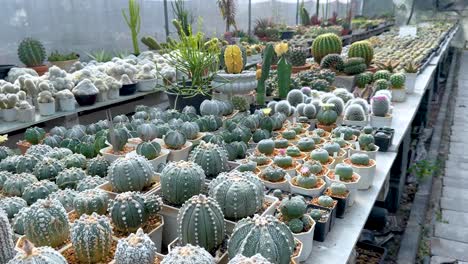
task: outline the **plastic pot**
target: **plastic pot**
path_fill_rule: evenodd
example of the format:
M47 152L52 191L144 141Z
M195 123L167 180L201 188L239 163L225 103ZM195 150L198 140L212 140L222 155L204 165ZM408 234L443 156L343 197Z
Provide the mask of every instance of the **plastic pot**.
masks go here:
M166 93L168 97L170 107L168 108L181 111L184 107L189 106L193 106L197 110L197 114L199 114L199 110L201 103L205 100L210 99L209 95L198 94L194 96L190 97L185 97L182 95L177 94L168 92L166 92Z
M94 94L90 95L75 95L75 98L77 102L80 106L89 106L95 104L95 103L97 99L97 94Z
M39 108L39 112L41 116L49 116L55 114L55 102L52 102L48 103L38 103Z
M7 77L8 73L11 68L15 67L15 65L0 65L0 79L5 79Z
M76 102L75 98L63 98L65 99L60 99L58 100L59 104L60 110L66 112L70 112L75 111L76 107Z
M119 95L121 96L125 96L130 95L135 93L137 89L137 83L132 83L134 84L126 84L122 85L122 87L119 91Z

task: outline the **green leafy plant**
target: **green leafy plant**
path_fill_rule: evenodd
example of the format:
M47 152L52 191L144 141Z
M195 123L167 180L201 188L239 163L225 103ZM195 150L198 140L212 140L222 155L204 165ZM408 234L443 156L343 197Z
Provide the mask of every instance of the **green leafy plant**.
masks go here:
M141 22L140 13L140 7L136 0L129 0L128 5L128 16L124 9L123 11L122 9L122 14L127 24L131 31L133 47L134 49L134 54L137 55L140 53L138 41L138 35L140 31Z
M98 51L94 51L87 53L87 56L92 60L94 60L98 62L106 62L111 61L113 57L112 53L109 52L105 50L96 50Z
M415 162L409 169L410 173L412 174L420 181L424 180L432 176L437 174L440 168L439 167L439 161L430 161L425 159Z
M65 54L66 53L61 53L56 50L56 51L51 52L51 53L48 57L48 61L53 62L58 61L62 61L75 60L79 58L79 56L77 53L73 52Z
M174 16L179 22L181 26L180 28L184 31L185 35L187 35L191 34L191 26L194 21L194 17L193 16L185 7L184 0L175 0L172 4L172 8ZM178 32L179 34L180 36L180 32Z

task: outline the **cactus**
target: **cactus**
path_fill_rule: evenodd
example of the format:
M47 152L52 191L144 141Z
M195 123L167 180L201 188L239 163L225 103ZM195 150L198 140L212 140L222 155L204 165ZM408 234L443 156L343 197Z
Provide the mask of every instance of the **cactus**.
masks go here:
M304 152L308 152L313 150L315 147L315 143L312 138L304 137L300 139L299 140L296 144L300 151Z
M317 186L318 180L314 173L313 175L308 168L309 167L303 166L300 171L300 174L293 178L295 180L291 182L297 186L302 188L309 189L315 188Z
M329 156L333 156L335 152L336 153L339 154L340 150L340 145L338 143L334 142L326 142L323 146L322 148L328 152Z
M344 110L344 101L340 98L335 96L330 98L329 98L326 103L328 104L332 104L334 105L333 110L338 114L336 115L341 116Z
M383 96L376 96L372 97L371 103L372 111L373 115L376 116L384 117L387 116L388 113L390 108L390 103L387 97L382 95Z
M358 88L365 88L366 86L367 85L371 83L373 79L373 74L370 72L365 72L358 74L356 77L356 84Z
M386 70L377 70L373 75L373 80L374 82L378 80L384 80L389 81L391 76L391 75L390 71Z
M75 153L66 157L62 160L66 168L77 168L86 169L87 160L85 156L81 154Z
M225 48L224 55L224 62L226 69L225 69L227 73L232 74L237 74L242 72L244 64L242 54L242 52L239 46L235 45L229 45Z
M350 160L352 164L356 165L365 166L369 166L370 164L370 159L368 155L367 154L359 153L354 153L354 154L350 156Z
M149 218L157 214L161 210L162 199L155 195L143 196L142 194L134 192L125 192L117 195L114 200L112 200L108 210L114 227L121 232L134 232L145 224Z
M107 134L107 140L112 146L114 153L122 152L129 138L126 129L122 128L116 128L114 129L110 129L108 133Z
M262 106L265 105L265 97L266 95L265 82L268 78L270 74L270 69L274 53L274 49L272 44L267 44L263 52L263 59L262 64L261 75L257 83L256 98L257 104Z
M159 50L161 49L161 45L159 45L159 44L155 38L151 36L145 36L140 39L143 44L150 50Z
M396 73L391 75L389 80L392 88L395 89L400 89L404 88L406 77L407 76L403 73Z
M276 103L275 108L275 113L282 113L288 116L291 114L291 106L288 100L283 100ZM301 95L302 97L302 94Z
M118 192L137 191L142 191L145 187L149 187L151 185L154 172L151 164L144 157L138 156L132 157L124 157L118 159L112 163L108 170L108 178L111 185L114 191Z
M362 58L348 58L344 63L344 70L343 68L344 73L348 74L349 75L356 75L365 72L367 68L367 66L364 59Z
M330 83L327 81L323 79L314 79L310 84L311 88L314 90L325 92L329 92L330 90Z
M216 178L210 182L209 189L209 196L214 198L218 203L227 219L232 219L237 220L254 214L263 207L264 194L263 191L264 187L262 182L251 172L243 172L233 171L228 173L222 173Z
M29 148L28 149L25 154L26 154L38 157L36 158L41 158L47 155L49 152L53 150L50 146L42 144L37 144L39 145L34 145Z
M56 179L56 183L60 189L67 189L65 188L75 189L79 181L83 179L87 176L84 170L83 170L79 168L71 168L63 170L59 173Z
M336 165L334 173L340 177L340 181L352 181L353 171L352 167L346 164L342 163Z
M314 105L312 104L307 104L304 106L303 115L309 119L315 119L317 112L317 111Z
M252 136L252 139L254 143L257 143L264 139L270 138L271 136L270 131L263 129L259 129L255 131Z
M12 156L14 153L11 149L5 146L0 146L0 161L1 161L7 157L10 156Z
M48 199L56 200L60 202L67 212L73 210L73 203L78 194L79 193L74 190L70 189L65 189L63 190L59 190L49 195Z
M289 168L293 166L293 159L291 156L287 156L285 151L283 150L281 150L279 155L275 156L274 159L274 164L284 169Z
M160 264L216 264L215 259L204 249L198 246L194 246L190 244L188 244L182 247L176 247L171 250L164 258Z
M273 166L268 166L267 168L262 171L262 178L267 181L272 182L279 182L284 181L286 175L286 171L283 169L279 167Z
M215 251L223 242L225 235L225 229L224 216L221 208L213 198L201 194L192 197L182 205L182 206L177 217L178 229L178 236L181 241L182 245L190 244L203 247L205 249L210 252Z
M318 113L317 115L317 119L320 124L328 126L334 124L336 121L338 117L338 116L334 109L333 111L334 105L332 104L324 104L323 103L322 108Z
M304 101L304 97L303 93L299 90L297 89L296 89L289 91L289 93L287 95L287 100L291 106L296 106Z
M44 139L42 143L51 147L56 148L54 147L59 147L62 140L63 140L62 137L61 137L57 135L52 135L45 138Z
M288 221L296 218L300 218L306 213L307 205L307 204L302 196L296 196L292 197L291 195L288 197L283 199L280 204L279 209L283 218L283 220L287 222Z
M280 56L280 58L277 65L278 87L278 96L284 100L287 96L290 89L291 78L292 68L291 64L288 62L285 54L278 54L277 49L278 46L287 48L287 44L283 43L282 43L275 45L275 52L277 52L277 56Z
M146 235L140 227L135 233L130 234L127 238L121 239L118 242L114 258L115 264L133 264L137 263L142 264L153 264L155 260L156 256L156 248L154 243L147 234Z
M67 264L66 259L57 251L50 247L40 247L36 248L27 238L23 236L18 241L16 245L16 255L8 264L28 264L32 263L39 264ZM5 263L4 261L0 263Z
M365 41L358 41L351 44L351 45L348 51L348 57L359 57L364 59L368 67L370 65L373 58L374 52L373 48L370 43L371 42Z
M295 139L297 135L295 131L293 130L287 130L283 132L282 131L281 136L285 139L291 140Z
M273 263L282 264L289 264L295 248L295 244L293 235L289 229L288 226L281 222L273 216L267 216L263 217L256 214L253 218L248 217L239 221L236 225L228 244L228 254L230 258L234 258L236 255L241 254L245 256L250 257L259 253L269 261Z
M363 151L374 151L378 148L376 148L374 136L370 134L363 134L358 137L358 141L360 146L360 149Z
M34 168L39 161L39 158L35 156L27 154L21 156L20 155L16 161L16 173L32 173L34 169Z
M286 153L287 155L293 157L299 157L301 156L301 152L299 148L295 146L289 146L288 148L287 146Z
M143 142L137 145L136 150L136 152L137 154L142 156L149 160L152 160L156 158L160 155L161 149L161 145L160 147L159 143L152 141L154 142Z
M144 141L150 141L158 137L158 129L156 125L151 123L145 123L143 124L142 124L137 127L137 133L140 138Z
M346 195L347 191L347 188L345 184L337 182L333 182L330 186L330 190L332 195L337 196L342 196Z
M322 211L319 209L312 209L309 214L315 222L316 221L320 221L322 217Z
M323 149L316 149L312 151L310 155L311 159L318 161L322 164L322 165L327 163L329 158L329 154L327 150Z
M20 61L28 67L34 67L43 65L46 58L46 52L44 47L41 42L35 39L31 38L26 38L20 42L18 49L18 54Z
M364 99L360 98L357 98L350 100L347 105L348 106L352 104L357 104L361 105L362 108L366 114L366 116L368 112L369 114L369 109L368 102Z
M190 154L189 160L201 166L205 172L206 177L216 177L220 173L228 170L228 166L227 162L228 160L228 156L226 150L222 147L211 143L207 143L201 142Z
M199 135L200 129L197 123L193 122L184 122L180 128L180 131L185 135L187 139L192 140L196 139Z
M46 246L57 247L63 244L69 237L69 223L66 211L59 201L48 199L44 200L39 200L28 208L28 217L24 219L24 230L27 238L36 245L41 246Z
M34 175L27 173L22 173L20 174L15 174L13 175L4 182L3 187L3 192L5 195L12 196L22 196L25 188L30 185L38 181L36 177Z
M318 197L317 202L319 206L330 208L333 207L334 203L334 200L330 197L326 195L322 195Z
M242 255L238 254L240 255L237 255L227 263L230 264L244 264L248 263L263 264L272 264L272 263L259 254L257 254L251 257L246 257Z
M320 35L316 38L315 38L312 44L312 52L315 62L319 63L320 64L322 60L326 55L331 54L341 54L342 48L342 41L340 37L335 34L331 33L328 33Z
M274 152L275 146L275 142L271 139L263 139L265 140L261 140L257 145L257 150L261 153L268 155L270 155Z
M342 57L338 54L328 54L321 60L320 67L323 69L329 69L335 72L338 72L343 71L344 67L344 61Z
M39 144L41 140L45 137L45 130L41 128L37 127L31 127L26 130L24 134L24 137L26 141L33 145L38 144Z
M79 181L76 187L76 191L81 192L87 190L96 188L101 185L107 182L107 180L98 176L88 176Z
M306 161L305 161L302 166L302 168L307 168L310 174L318 174L322 171L323 167L321 163L320 162L316 160L311 159ZM328 160L328 157L327 158Z
M35 202L40 199L44 199L48 197L51 193L58 191L58 186L54 183L50 181L46 180L42 180L31 184L26 187L25 188L22 197L29 205L33 204Z
M104 216L97 215L96 213L89 215L83 215L73 223L71 230L71 241L76 258L83 263L97 263L105 260L111 251L111 246L113 241L112 236L113 234L112 227L108 218Z
M87 171L86 171L88 175L93 176L106 177L107 175L107 171L110 164L105 158L101 156L98 156L94 158L87 161Z
M205 177L203 169L198 165L192 162L182 161L169 163L161 173L161 190L163 198L171 204L178 205L182 204L194 195L200 194L204 185Z
M386 90L390 88L390 85L388 81L384 79L378 79L380 80L376 80L373 85L374 85L374 87L375 91Z
M351 104L346 108L345 115L345 119L351 121L365 121L366 119L366 114L363 109L359 104Z
M290 51L286 54L288 62L294 67L298 67L306 65L307 53L299 49L295 49L291 51Z
M166 146L170 149L175 149L173 150L181 149L186 143L186 138L184 134L176 130L172 130L168 132L167 133L164 138L164 142Z
M7 215L8 219L13 219L18 212L23 208L27 207L27 204L25 200L19 197L3 197L0 201L0 210L3 210Z
M44 158L43 160L38 162L35 166L33 172L33 173L37 178L39 180L52 180L56 178L58 176L59 172L64 171L65 167L61 161L55 159L49 158Z

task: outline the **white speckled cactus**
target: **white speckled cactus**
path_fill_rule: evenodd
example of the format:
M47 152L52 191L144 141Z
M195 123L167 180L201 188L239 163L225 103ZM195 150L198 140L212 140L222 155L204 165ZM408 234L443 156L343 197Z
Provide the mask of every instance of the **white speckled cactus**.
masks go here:
M50 247L35 247L27 238L23 236L18 241L16 245L17 254L8 264L61 264L67 264L66 259L57 251Z
M204 249L198 246L194 246L190 244L188 244L182 247L175 247L163 260L160 264L214 264L216 263L213 257Z
M126 157L118 159L112 163L108 170L108 178L110 182L113 189L117 192L138 191L142 191L146 187L150 186L153 174L154 174L152 166L145 157L137 156L131 157Z
M67 212L73 210L73 203L78 193L77 191L70 189L65 189L63 190L59 190L49 195L49 198L52 199L59 201L63 206Z
M77 259L83 263L95 263L103 261L110 254L112 242L112 227L108 218L94 213L91 215L83 215L75 221L71 229L71 240Z
M23 193L25 188L30 185L36 182L37 182L37 178L33 175L28 173L22 173L20 174L14 174L4 182L3 187L3 193L9 196L22 196Z
M136 233L130 234L127 238L119 240L117 246L114 259L116 264L153 264L156 257L156 248L153 242L147 234L146 235L140 227Z
M3 210L7 215L9 219L13 219L13 218L22 208L27 207L27 204L25 200L19 197L2 197L0 200L0 210Z
M65 168L62 162L58 160L51 158L44 158L39 162L38 162L34 168L33 174L40 180L46 180L55 179L59 173L60 172Z
M202 167L207 177L216 177L220 173L228 170L228 156L226 150L222 147L215 144L202 142L191 152L189 159L190 161L194 162Z
M83 179L87 176L85 172L85 171L80 168L71 168L63 170L59 173L56 179L56 183L60 189L67 189L65 188L75 189L79 181Z
M108 208L109 199L108 194L104 191L100 189L89 189L77 194L73 202L73 207L75 211L78 215L86 214L91 215L89 214L96 213L102 215L106 213Z
M251 257L246 257L242 255L239 254L228 262L228 264L250 264L248 263L255 264L272 264L272 263L259 254L257 254Z
M81 192L87 190L96 188L101 185L108 181L107 180L98 176L88 176L79 181L76 188L76 191Z
M0 263L6 263L11 259L14 257L15 253L13 243L13 234L7 215L4 211L0 209L0 259Z
M110 164L103 156L98 156L94 158L87 161L87 173L92 176L106 177L107 175L107 171Z
M51 193L58 191L58 186L54 183L48 180L41 180L43 181L36 182L26 187L25 187L22 198L30 205L37 201L39 199L44 199L48 197Z

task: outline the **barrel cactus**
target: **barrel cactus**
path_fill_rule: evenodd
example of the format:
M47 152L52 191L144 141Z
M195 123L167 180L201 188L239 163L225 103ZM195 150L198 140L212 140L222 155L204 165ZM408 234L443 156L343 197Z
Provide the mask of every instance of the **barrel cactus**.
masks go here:
M137 145L136 149L136 153L148 159L148 160L152 160L156 158L160 155L161 149L161 147L158 142L153 142L143 142Z
M122 152L128 140L129 136L126 128L116 128L108 131L110 132L106 134L107 140L112 146L113 152L116 153Z
M184 122L180 128L180 131L185 135L187 139L192 140L196 139L199 135L200 131L200 129L197 123L195 122Z
M291 156L286 155L286 151L283 149L281 149L279 155L275 156L273 162L274 160L274 164L284 169L291 168L293 165L294 160L293 159Z
M343 72L349 75L356 75L362 73L366 71L367 67L365 60L362 58L355 57L353 58L349 58L345 60Z
M17 252L13 259L8 262L10 264L29 264L33 263L38 264L67 264L66 259L57 251L50 247L35 247L27 238L23 236L17 241L16 248Z
M248 263L263 264L270 264L272 263L259 254L257 254L251 257L246 257L242 255L239 254L229 261L228 264L244 264Z
M39 200L28 208L28 217L24 219L24 230L27 238L36 245L41 246L46 246L57 247L63 244L69 237L69 222L66 211L59 201L48 199L43 200Z
M390 108L390 102L386 96L381 95L377 95L377 96L372 97L371 102L372 112L374 116L384 117L387 116L388 113Z
M11 149L5 146L0 146L0 161L1 161L7 157L10 156L12 156L14 153Z
M364 72L357 75L356 76L356 86L359 88L364 88L369 84L372 82L373 78L373 74L370 72Z
M39 180L52 180L56 178L58 176L59 172L63 171L65 168L64 164L60 161L52 158L44 158L36 164L34 168L33 173L37 178Z
M20 155L16 161L16 173L32 173L34 169L34 168L39 161L39 158L35 156L27 154L21 156Z
M107 172L108 168L110 165L109 161L102 156L98 156L94 158L87 161L87 166L86 164L87 170L87 174L91 176L96 176L103 177L103 178L107 176Z
M0 210L3 210L7 215L8 219L13 219L16 214L23 208L27 207L27 202L23 199L19 197L2 197L2 199L0 199Z
M121 239L118 242L114 258L115 264L153 264L155 260L156 256L156 248L154 243L147 234L146 235L140 227L135 233L130 234L127 238Z
M114 191L118 192L137 191L142 191L146 187L150 187L152 180L154 174L152 166L144 157L138 156L133 157L124 157L118 159L112 163L108 170L108 178L111 185Z
M328 69L338 72L342 71L344 67L344 61L340 54L333 53L325 56L321 61L320 65L322 69Z
M48 180L42 180L31 184L26 187L25 188L22 196L25 201L30 205L40 199L44 199L48 197L51 193L58 191L58 186L54 183Z
M336 115L341 116L344 110L344 102L340 97L334 96L330 98L329 98L326 103L328 104L332 104L334 105L333 110L338 114Z
M361 106L357 104L351 104L346 108L345 115L345 119L351 121L366 121L366 114Z
M108 194L104 191L100 189L91 189L78 193L73 202L73 207L75 211L78 215L97 213L98 214L103 215L107 212L109 200Z
M36 177L34 175L27 173L23 173L19 174L14 174L4 182L3 189L3 193L9 196L22 196L26 187L38 181Z
M41 158L45 156L51 151L52 151L52 147L42 144L37 144L39 145L34 145L29 148L28 149L25 154L35 156L38 158Z
M252 218L248 217L241 220L237 223L228 244L228 253L230 258L234 258L236 255L241 254L245 256L250 257L259 253L269 261L278 264L289 264L295 248L295 243L293 235L289 229L288 226L281 222L273 216L263 216L256 215ZM260 247L257 245L263 245Z
M157 132L157 127L155 124L149 123L145 123L140 125L137 127L137 133L140 138L144 141L150 141L156 138L157 138L158 133Z
M296 186L307 189L311 189L316 187L318 182L316 175L311 173L309 169L306 167L302 167L299 174L290 181Z
M47 154L47 157L49 158L58 159L56 160L61 160L68 156L73 154L73 152L71 150L67 148L57 147L58 148L53 148L53 150Z
M87 176L85 171L83 169L74 167L74 168L65 169L59 173L56 179L56 183L60 189L67 189L65 188L75 189L79 181L83 179Z
M261 140L257 145L257 150L261 153L268 155L274 154L273 153L275 149L275 142L271 139L263 139L265 140Z
M263 207L264 191L263 183L253 173L247 172L233 171L228 173L222 173L216 178L210 182L209 189L209 196L214 198L218 203L222 210L226 218L237 220L254 214Z
M62 160L66 168L79 168L86 169L87 160L85 156L81 154L76 153L66 157Z
M66 189L62 190L59 190L49 195L49 199L51 199L56 200L60 202L67 212L73 210L73 203L75 199L78 194L79 193L74 190L70 189Z
M396 73L391 75L389 80L392 88L395 89L400 89L404 88L406 77L407 76L403 73Z
M389 82L388 81L383 79L378 79L380 80L376 80L373 85L374 85L374 87L375 91L386 90L390 88Z
M160 264L216 264L215 259L203 248L198 246L194 246L190 244L188 244L182 247L176 247L171 250L165 257Z
M316 38L315 38L312 44L312 54L316 63L321 63L321 61L326 55L331 54L340 54L342 49L342 41L340 37L333 33L328 33L320 35Z
M287 100L291 106L296 106L299 104L304 102L304 97L303 93L299 90L298 89L294 89L290 91L289 92L287 95Z
M352 167L346 164L342 163L336 165L335 170L334 172L336 176L339 176L340 181L351 181L354 172Z
M76 189L79 192L85 191L85 190L97 188L99 186L105 183L106 183L107 180L98 176L88 176L78 182Z
M20 209L13 219L12 223L12 227L14 231L14 233L21 235L24 235L25 233L24 229L25 231L24 225L25 221L29 216L29 207L22 207L24 208Z
M348 51L348 57L358 57L363 58L368 66L369 66L372 61L374 53L373 47L371 45L369 41L358 41L351 44L351 45Z
M0 249L0 263L6 263L10 260L15 256L15 252L13 244L13 234L12 229L10 225L9 220L7 216L7 213L0 209L0 244L2 245Z
M205 172L206 177L216 177L220 173L228 170L228 156L226 150L222 147L211 143L207 143L201 142L190 154L189 160L201 166Z
M178 205L182 204L194 195L200 194L204 185L205 178L205 174L201 166L193 162L181 161L177 162L170 162L163 170L160 177L161 181L161 190L163 198L171 204Z
M225 237L225 227L224 216L221 208L213 198L201 194L192 197L182 205L182 206L177 217L178 229L178 236L183 246L189 244L203 247L205 249L210 252L214 252L222 244Z
M95 263L104 261L107 258L111 251L111 246L113 241L112 236L113 235L112 228L109 220L106 216L102 216L94 213L90 215L83 215L73 223L71 230L71 242L74 249L75 255L78 260L83 263Z
M134 232L145 224L149 218L155 216L160 211L162 203L162 199L155 195L143 196L142 194L134 192L126 192L117 195L111 202L108 209L113 225L118 231L125 232Z
M33 145L39 144L42 141L46 134L44 129L37 127L32 127L25 130L24 137L27 142Z
M6 180L14 175L13 174L13 173L8 171L4 171L0 170L0 190L3 189L3 186Z
M373 74L373 78L374 82L378 80L384 80L389 81L391 76L391 73L387 70L378 70Z

